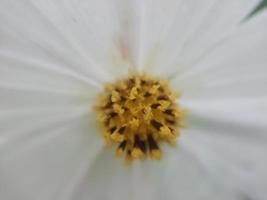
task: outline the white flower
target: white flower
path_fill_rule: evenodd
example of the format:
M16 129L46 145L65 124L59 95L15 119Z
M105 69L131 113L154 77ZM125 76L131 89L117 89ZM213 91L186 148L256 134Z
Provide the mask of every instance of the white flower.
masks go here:
M118 199L185 200L214 199L218 200L245 199L262 200L266 199L267 171L267 122L266 118L267 110L267 13L263 12L251 18L244 20L260 1L256 0L227 0L223 1L207 0L199 1L187 0L17 0L0 0L0 200L95 200ZM163 158L159 161L135 161L129 168L113 155L114 149L106 148L96 125L94 112L92 107L104 83L115 80L126 74L129 69L155 74L168 79L173 87L182 93L180 104L189 110L186 122L189 128L182 131L177 148L166 148Z

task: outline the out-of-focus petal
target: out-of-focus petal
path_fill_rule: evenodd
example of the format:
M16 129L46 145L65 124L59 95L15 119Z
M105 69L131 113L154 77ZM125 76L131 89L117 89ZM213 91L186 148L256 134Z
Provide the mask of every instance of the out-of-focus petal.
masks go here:
M81 178L67 198L67 199L71 200L78 199L82 200L93 199L113 200L124 199L132 199L132 195L135 195L132 193L131 172L132 170L130 166L125 166L121 159L115 158L112 150L108 149L104 149L99 155L96 160L94 164L88 172Z
M267 108L267 98L241 98L237 99L204 100L188 101L186 104L190 109L186 122L189 126L189 130L182 133L188 137L181 142L199 161L208 174L213 177L213 180L222 186L232 191L238 197L259 200L264 200L266 196L266 191L264 186L267 184L267 175L266 171L267 163L266 155L267 151L267 122L266 118Z
M157 74L165 75L171 77L180 71L186 69L205 55L221 42L225 40L238 26L243 19L252 11L260 0L240 0L234 1L228 0L224 1L212 0L197 1L191 0L181 0L177 1L169 0L165 1L157 0L149 0L147 1L141 1L143 8L143 16L141 36L142 41L143 67L150 72L154 67Z
M23 117L25 119L10 118L9 127L0 126L5 128L5 132L11 135L16 131L21 136L13 139L3 141L2 134L0 136L0 173L1 177L0 184L0 195L2 199L23 199L21 200L36 199L44 200L51 199L60 199L71 190L73 184L78 178L89 170L98 152L103 146L102 141L94 128L94 124L92 116L83 116L71 118L67 120L62 117L60 121L56 121L48 123L48 118L56 118L48 115L42 118L38 117L39 121L24 114Z
M108 0L92 1L66 0L53 1L39 0L37 1L32 1L33 6L45 17L48 22L54 26L57 30L80 55L91 67L84 66L89 74L92 74L94 78L105 80L112 80L112 77L108 77L107 75L118 76L127 72L129 68L133 67L134 57L135 52L136 37L138 37L139 11L139 7L134 1ZM92 67L96 67L97 69L92 70Z
M134 192L134 199L139 199L143 197L146 199L156 200L167 199L173 200L180 199L214 199L214 198L222 200L229 199L233 199L230 193L226 193L222 187L220 187L212 181L212 177L208 175L191 153L178 145L178 147L170 150L168 146L164 151L163 159L159 163L150 161L143 163L136 163L133 170Z
M264 186L267 184L267 175L266 171L267 163L266 155L267 151L266 144L266 136L259 136L256 129L254 133L252 129L245 130L245 127L236 125L228 126L228 124L222 125L222 123L215 123L211 120L204 120L193 118L196 125L192 125L191 129L185 132L187 139L180 144L189 150L195 157L203 167L208 176L212 177L212 181L220 187L226 189L235 196L236 199L247 199L264 200L266 196L266 190Z
M1 38L0 55L7 55L13 59L18 59L23 60L30 64L41 66L46 69L50 69L62 73L92 82L99 82L112 80L112 76L108 69L112 68L112 52L115 52L116 35L119 31L118 20L111 1L77 1L73 0L65 1L46 1L40 0L34 1L28 0L24 1L12 0L2 0L0 7L0 24L1 22L0 34Z
M197 160L187 152L180 148L175 149L173 150L167 149L171 151L166 151L162 160L159 162L148 160L144 162L135 161L131 166L124 166L121 162L121 160L115 160L109 150L104 151L96 161L87 176L82 178L80 183L69 197L69 199L112 199L127 199L136 200L140 199L155 200L167 199L174 200L182 198L183 199L214 199L214 198L222 200L231 199L231 196L226 193L219 187L211 181L211 177L206 174L199 164Z
M223 42L216 48L196 64L189 67L182 72L176 74L176 77L171 80L174 88L180 89L183 93L184 100L190 100L205 99L209 100L216 99L226 99L241 98L266 97L267 73L266 74L267 53L267 29L266 25L267 21L267 12L263 12L243 24L233 35Z
M188 108L189 112L187 118L187 122L189 129L184 134L188 137L181 144L188 148L199 160L208 173L213 177L215 182L220 183L222 187L227 188L233 192L237 198L243 198L262 200L266 198L266 192L263 186L266 185L267 177L266 171L267 163L266 156L267 150L266 146L267 140L266 129L267 131L267 122L266 117L267 109L266 88L267 80L266 72L267 30L266 26L267 18L266 12L264 12L243 23L237 31L206 55L196 64L182 70L177 75L172 81L173 87L180 88L183 93L183 98L179 103Z

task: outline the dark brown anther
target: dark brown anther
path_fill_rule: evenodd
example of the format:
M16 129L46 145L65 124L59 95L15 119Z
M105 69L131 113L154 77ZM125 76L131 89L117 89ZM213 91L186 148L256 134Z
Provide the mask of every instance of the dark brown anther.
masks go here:
M144 97L149 98L147 97L151 97L149 96L153 95L148 92L147 91L144 95Z
M168 115L175 117L173 116L175 116L172 109L168 109L163 112Z
M128 149L127 153L130 157L131 155L131 151L132 150Z
M134 78L130 78L129 81L130 83L134 84L135 82Z
M109 126L110 120L111 119L106 119L104 122L104 124L107 128Z
M166 96L163 95L158 97L157 96L157 100L168 100L170 99Z
M103 109L107 109L112 108L113 103L110 101L106 104L106 105L101 108Z
M154 104L153 105L152 103L151 108L156 109L161 105L158 103Z
M110 114L109 112L109 117L110 119L115 117L119 115L115 112L111 112Z
M163 87L161 85L158 89L159 91L163 93L164 91Z
M145 154L147 150L146 146L146 142L141 140L140 141L140 147L141 151Z
M135 83L135 81L132 77L131 79L129 79L128 83L128 87L133 87Z
M166 119L165 121L167 121L165 122L171 125L175 125L177 123L173 120Z
M127 142L125 139L124 141L119 144L118 148L123 150L124 152Z
M123 127L119 128L118 132L121 134L123 134L126 128L126 126L121 126Z
M146 81L145 80L141 80L141 84L143 87L146 83Z
M151 120L151 124L156 130L157 128L158 132L163 125L159 122L155 120Z
M158 145L157 144L153 138L152 134L149 134L148 137L148 141L149 149L152 150L159 149Z
M140 147L140 139L138 135L135 135L134 143L134 147Z
M121 95L120 100L121 102L125 102L126 100L126 98L122 96Z
M113 134L116 129L116 127L113 127L109 129L110 133Z

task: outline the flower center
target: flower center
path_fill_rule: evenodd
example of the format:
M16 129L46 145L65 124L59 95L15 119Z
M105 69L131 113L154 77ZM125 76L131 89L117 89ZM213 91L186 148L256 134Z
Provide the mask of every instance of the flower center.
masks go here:
M108 144L117 144L116 155L120 156L125 155L125 160L127 163L131 162L134 158L143 159L150 157L157 160L161 158L160 143L165 142L173 146L176 144L175 139L180 135L179 128L183 126L181 120L185 113L174 101L179 96L172 92L167 81L155 78L150 78L145 74L130 74L127 78L116 81L114 84L108 84L100 95L99 100L96 106L96 112L102 129L102 133L104 138Z

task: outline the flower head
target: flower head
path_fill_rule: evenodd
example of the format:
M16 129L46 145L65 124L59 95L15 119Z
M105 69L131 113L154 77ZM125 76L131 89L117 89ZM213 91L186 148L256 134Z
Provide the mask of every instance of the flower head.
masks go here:
M145 75L132 74L127 78L118 81L112 85L107 85L105 90L100 97L96 110L100 122L103 128L103 136L108 143L119 143L116 154L119 156L126 152L126 161L129 162L134 158L145 159L148 150L152 159L160 159L161 155L159 144L161 142L166 142L172 145L176 143L175 139L179 134L178 126L182 125L181 120L185 112L176 105L175 100L175 94L171 92L168 83L162 80L149 78Z
M227 0L223 1L209 0L196 1L192 0L56 0L0 0L0 190L0 199L8 200L93 199L159 199L178 200L215 199L264 200L266 196L267 177L266 173L267 163L266 154L267 150L266 125L267 101L266 97L267 31L267 17L266 10L250 18L246 18L260 1L256 0ZM123 154L127 162L136 158L129 167L113 156L114 150L118 155ZM183 121L188 125L187 129L179 129L183 126ZM173 149L164 144L177 145ZM109 149L106 144L112 144Z

